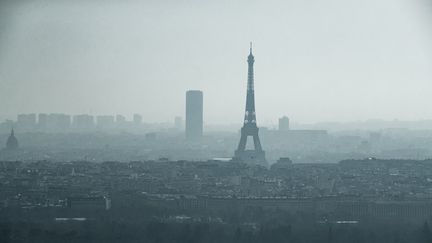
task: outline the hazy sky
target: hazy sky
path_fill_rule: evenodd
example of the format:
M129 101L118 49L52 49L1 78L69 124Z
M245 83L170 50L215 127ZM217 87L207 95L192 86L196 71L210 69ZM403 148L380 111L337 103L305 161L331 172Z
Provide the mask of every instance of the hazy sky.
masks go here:
M177 114L184 117L185 91L189 89L199 89L204 91L204 114L206 123L240 123L244 112L247 71L246 59L250 41L254 42L256 96L258 124L275 124L280 116L287 115L295 122L341 121L373 119L400 119L405 120L432 119L432 11L425 0L302 0L267 1L235 0L209 1L198 0L104 1L37 1L0 1L0 118L14 118L16 113L41 112L52 112L104 114L123 114L130 118L133 113L141 113L146 121L172 121Z

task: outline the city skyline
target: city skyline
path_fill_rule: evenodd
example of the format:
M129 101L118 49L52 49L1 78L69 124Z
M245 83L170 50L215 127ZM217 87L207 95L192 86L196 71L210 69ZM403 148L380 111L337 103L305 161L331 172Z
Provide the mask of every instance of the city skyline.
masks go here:
M432 118L432 112L426 108L430 101L432 56L429 11L420 1L383 1L379 3L335 0L327 6L296 2L275 5L256 2L248 3L243 12L243 3L220 2L208 5L190 3L189 8L179 4L169 5L170 11L155 14L166 8L166 4L153 2L143 3L134 2L99 5L93 3L73 4L63 1L52 4L40 4L46 1L24 1L19 4L3 0L1 7L3 23L0 27L9 36L0 38L0 91L0 119L12 118L17 113L58 113L127 114L140 113L148 122L167 121L183 113L183 92L190 89L201 89L206 95L204 106L207 111L203 120L218 123L237 123L243 108L238 94L244 94L245 68L237 61L247 53L246 43L252 40L258 48L257 53L260 57L259 67L256 71L257 78L267 80L257 85L261 92L257 96L261 124L277 123L279 116L286 115L302 123L380 119L420 120ZM267 12L274 12L273 22L264 20ZM220 37L222 33L234 35L228 40ZM153 21L160 23L158 30L153 27ZM219 102L222 95L225 102ZM221 114L222 109L228 118Z
M130 0L124 1L0 0L0 242L34 243L83 242L209 243L213 242L242 243L332 243L347 242L370 243L432 243L432 109L428 108L432 101L432 0L341 0L311 1L261 0L180 1Z
M396 128L419 129L432 129L432 119L407 120L393 119L389 120L379 119L351 120L347 121L336 121L338 120L307 123L297 122L295 118L285 115L281 115L278 119L270 121L269 123L261 122L259 127L262 127L281 130L280 125L281 119L283 119L286 127L291 128L291 126L295 128L309 126L331 126L335 127L340 125L342 130L347 129L341 127L349 126L353 129L367 129L362 126L364 125L370 125L377 128L368 128L372 130L377 129ZM66 116L69 120L68 124L73 126L73 118L79 116L88 116L93 117L93 125L97 126L99 123L97 118L112 118L114 123L134 123L134 117L141 114L135 113L126 115L124 114L90 114L80 113L76 114L62 113L36 113L19 113L14 116L0 121L0 123L16 123L20 121L19 116L35 116L34 124L39 125L41 117L39 116ZM175 127L179 127L176 125L176 119L180 119L177 122L182 122L184 117L180 115L177 116L174 116L167 120L153 121L154 122L149 121L142 117L142 124L163 124L167 125L170 124ZM232 128L241 126L242 122L240 121L229 123L212 123L204 120L202 125L205 127L219 126L228 128L228 127ZM288 122L289 123L284 119L288 118ZM414 125L418 123L422 125ZM398 124L406 124L404 125L396 125Z

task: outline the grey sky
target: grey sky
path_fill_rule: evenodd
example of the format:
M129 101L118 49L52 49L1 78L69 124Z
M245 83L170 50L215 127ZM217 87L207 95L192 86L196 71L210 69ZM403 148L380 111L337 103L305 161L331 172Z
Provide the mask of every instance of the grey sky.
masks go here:
M294 121L303 122L363 120L371 118L412 120L421 119L432 119L432 13L424 0L366 0L228 1L46 1L0 1L0 116L14 118L16 113L39 112L52 112L104 114L124 114L130 118L132 113L141 113L146 121L171 121L177 115L184 116L185 90L200 89L204 91L205 123L241 123L245 102L248 45L250 40L254 42L256 95L258 124L276 123L279 116L287 115Z

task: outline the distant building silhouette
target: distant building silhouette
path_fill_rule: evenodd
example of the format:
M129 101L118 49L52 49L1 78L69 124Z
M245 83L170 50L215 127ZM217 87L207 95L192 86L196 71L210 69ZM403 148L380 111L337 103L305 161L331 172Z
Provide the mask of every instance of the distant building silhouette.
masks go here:
M183 121L182 117L178 116L176 116L174 120L174 125L175 129L179 131L183 130Z
M155 142L157 137L157 134L154 132L150 132L152 133L146 133L145 135L145 139L148 141Z
M49 131L54 132L64 132L62 133L69 131L71 124L71 116L66 114L64 114L52 113L47 116L47 122L46 127Z
M265 153L261 146L260 140L258 134L258 130L256 119L255 107L254 90L254 70L253 72L254 57L252 53L252 45L251 43L250 52L247 62L248 62L248 75L247 88L246 107L245 111L244 124L241 130L241 136L239 144L235 154L234 160L242 161L244 162L256 164L267 165L265 157ZM246 147L248 137L253 137L254 149L252 150L247 150Z
M126 120L125 116L121 115L116 115L116 123L121 124L127 123L126 122Z
M14 150L18 149L19 146L18 141L14 134L14 130L12 127L11 132L11 133L7 140L6 145L6 149L9 150Z
M142 117L140 114L134 114L133 116L133 120L134 124L139 125L143 124L142 123L143 118Z
M115 117L111 115L101 115L96 117L97 127L101 129L110 129L114 128L114 127L115 121L114 123Z
M46 131L47 130L48 118L48 114L43 113L39 113L41 114L38 114L38 129L42 131Z
M289 118L286 116L281 117L283 118L279 118L279 125L278 130L281 131L288 131L290 129L289 124Z
M193 140L200 139L203 134L203 92L198 90L190 90L186 92L186 128L185 126L186 138L189 140Z
M271 169L274 170L287 169L291 168L291 167L293 163L291 159L287 157L280 157L277 162L271 165Z
M32 113L33 114L19 114L17 117L17 124L16 124L19 129L23 131L33 131L36 127L36 114Z
M94 117L90 115L84 114L80 115L75 115L73 118L73 122L74 128L80 131L88 131L93 129L94 127Z

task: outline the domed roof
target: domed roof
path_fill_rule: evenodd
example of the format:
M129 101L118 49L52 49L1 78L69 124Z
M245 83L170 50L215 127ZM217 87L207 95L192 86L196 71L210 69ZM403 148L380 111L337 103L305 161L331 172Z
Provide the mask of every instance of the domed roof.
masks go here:
M6 145L6 149L13 150L17 149L18 147L18 141L16 137L14 135L14 131L12 128L11 133L7 140Z

